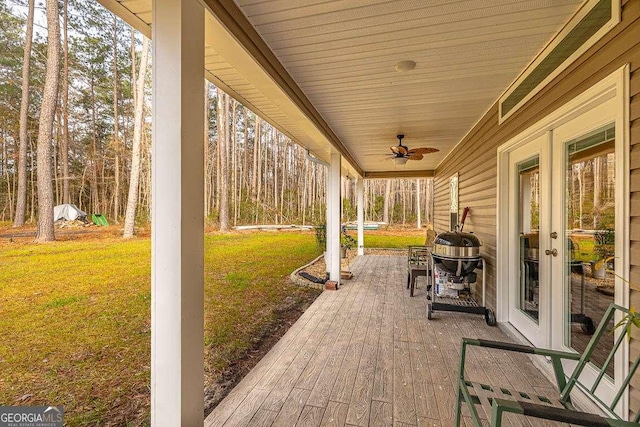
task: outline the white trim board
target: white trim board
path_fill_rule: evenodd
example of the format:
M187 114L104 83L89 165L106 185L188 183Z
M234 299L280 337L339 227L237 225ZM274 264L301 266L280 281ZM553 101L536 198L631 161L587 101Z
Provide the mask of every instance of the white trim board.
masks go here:
M582 6L556 35L536 56L507 88L504 92L498 99L498 119L500 124L517 111L556 77L573 63L578 58L601 39L613 28L621 21L621 5L620 0L611 0L611 18L595 33L536 86L522 99L507 112L503 116L502 107L503 103L536 68L541 63L546 59L549 55L594 8L598 4L600 0L588 0Z

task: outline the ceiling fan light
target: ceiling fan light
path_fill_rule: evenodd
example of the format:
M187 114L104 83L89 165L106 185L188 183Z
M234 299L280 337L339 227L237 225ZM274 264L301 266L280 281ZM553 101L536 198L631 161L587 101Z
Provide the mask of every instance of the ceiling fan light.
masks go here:
M408 159L407 157L395 157L394 156L393 161L396 165L404 165L407 163Z

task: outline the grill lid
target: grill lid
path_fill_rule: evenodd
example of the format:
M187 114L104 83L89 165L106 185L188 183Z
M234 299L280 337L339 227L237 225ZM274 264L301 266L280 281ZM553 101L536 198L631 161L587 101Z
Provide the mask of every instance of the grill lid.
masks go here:
M474 234L470 233L455 231L447 231L449 232L444 232L437 235L434 241L434 245L441 245L455 247L480 247L481 243L477 237Z

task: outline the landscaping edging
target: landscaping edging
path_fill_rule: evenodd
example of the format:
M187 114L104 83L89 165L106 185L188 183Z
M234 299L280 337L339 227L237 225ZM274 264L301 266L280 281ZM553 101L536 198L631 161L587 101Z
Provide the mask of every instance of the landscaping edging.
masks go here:
M321 290L324 290L324 284L314 283L302 278L297 274L301 271L312 265L325 256L322 254L317 257L311 261L295 270L290 274L290 278L296 285L304 287L308 287Z

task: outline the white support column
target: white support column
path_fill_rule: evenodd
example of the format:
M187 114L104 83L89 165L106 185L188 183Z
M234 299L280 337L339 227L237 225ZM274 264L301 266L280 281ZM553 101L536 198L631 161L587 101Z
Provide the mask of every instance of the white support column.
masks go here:
M329 255L327 265L330 276L330 280L340 282L340 263L341 259L340 242L340 235L341 219L340 215L341 197L341 155L338 153L331 153L331 161L329 169L329 178L327 196L327 200L329 209L327 220L327 252Z
M333 190L331 187L331 181L330 164L328 168L326 179L326 211L325 246L325 259L326 273L330 274L331 254L333 246L332 241L332 235L330 232L331 228L332 214L331 204L333 199L331 195Z
M153 79L152 218L151 399L151 426L202 426L204 422L204 347L203 341L204 329L204 224L203 211L204 189L204 152L203 147L204 115L204 13L203 6L196 0L154 0L153 5Z
M364 191L363 178L358 178L357 181L357 243L358 247L357 254L360 255L364 255Z

